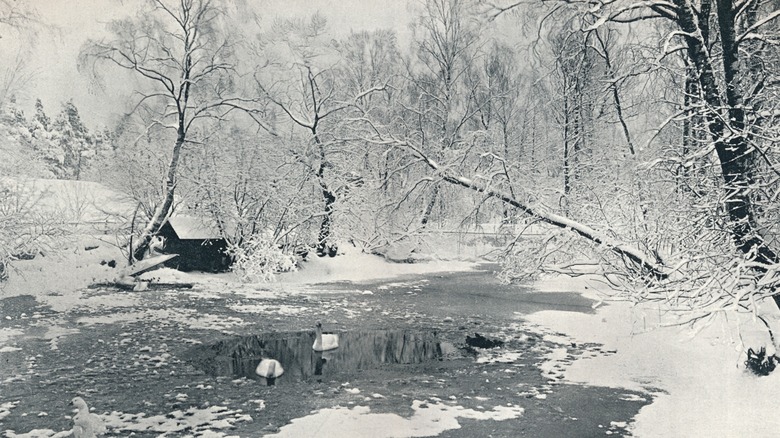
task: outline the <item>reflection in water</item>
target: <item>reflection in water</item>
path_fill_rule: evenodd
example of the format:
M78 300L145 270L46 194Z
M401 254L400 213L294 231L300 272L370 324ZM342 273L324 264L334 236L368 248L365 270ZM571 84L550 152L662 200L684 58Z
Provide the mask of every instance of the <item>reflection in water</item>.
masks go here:
M282 382L288 379L306 379L313 376L320 376L341 372L368 369L381 364L415 364L439 359L456 350L453 345L438 339L436 332L424 332L400 330L340 333L340 346L336 349L319 353L312 349L314 335L310 333L276 333L235 338L206 346L199 346L190 351L193 364L212 375L221 375L265 380L254 372L262 359L271 358L278 360L284 368L286 374L277 382Z

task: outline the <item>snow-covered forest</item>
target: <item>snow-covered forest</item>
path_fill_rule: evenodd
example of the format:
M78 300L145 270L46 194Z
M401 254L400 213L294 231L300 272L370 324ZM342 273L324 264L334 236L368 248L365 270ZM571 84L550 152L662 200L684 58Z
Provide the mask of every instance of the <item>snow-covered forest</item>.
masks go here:
M320 255L347 241L369 253L400 241L421 242L432 229L465 229L485 223L502 223L517 242L500 255L510 280L546 271L603 273L634 300L662 300L694 320L725 309L753 311L755 302L775 294L778 261L777 72L777 9L773 2L579 3L499 3L438 0L412 3L409 40L401 42L393 29L334 31L321 13L264 21L250 4L146 2L133 14L107 23L108 36L83 42L78 60L79 69L111 103L104 125L87 125L72 100L46 109L27 80L23 59L6 67L2 97L3 175L95 181L129 194L138 205L135 253L140 257L149 239L173 211L213 216L237 254L256 244L283 245L285 251L312 245ZM19 2L4 2L4 33L31 34L43 32L34 8ZM37 236L3 239L3 259L37 250ZM6 235L24 234L12 226L26 223L7 215ZM17 95L34 101L32 110L24 111ZM541 238L522 235L545 225ZM21 201L7 194L5 208Z
M345 249L376 255L436 253L443 258L456 258L442 238L491 229L498 243L482 256L501 265L499 278L506 283L523 283L555 274L599 280L608 299L657 305L664 324L704 327L713 321L750 315L767 330L769 342L749 347L776 351L769 317L780 305L780 3L775 0L611 0L605 1L411 0L402 24L345 29L323 5L272 14L256 2L203 0L121 2L95 33L81 35L76 55L35 67L25 54L35 52L61 30L47 22L44 2L0 0L0 50L5 60L0 85L0 274L3 282L18 274L19 262L71 246L79 227L78 201L67 204L71 214L39 208L41 193L23 188L32 180L64 180L97 183L125 197L123 213L105 210L110 237L126 264L148 257L156 235L173 215L205 217L217 225L238 276L248 283L270 281L275 274L297 269L303 256L339 258ZM59 63L72 66L79 81L56 84L60 91L73 88L73 95L60 102L38 92L35 69L57 69ZM104 102L95 108L79 102Z

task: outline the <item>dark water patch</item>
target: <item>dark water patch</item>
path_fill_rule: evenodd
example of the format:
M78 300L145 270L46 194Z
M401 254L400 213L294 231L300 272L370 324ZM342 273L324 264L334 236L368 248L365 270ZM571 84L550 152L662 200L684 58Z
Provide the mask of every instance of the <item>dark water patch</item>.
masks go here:
M176 283L156 282L147 282L141 291L160 290L165 291L185 289L194 289L194 283L184 283L180 282ZM107 291L121 290L130 291L140 291L136 289L138 287L136 282L125 283L115 282L99 282L88 285L88 289L99 289Z
M0 327L11 326L21 321L27 320L30 321L47 316L53 315L57 313L47 305L39 303L35 297L31 295L19 295L0 299Z
M275 381L277 385L286 381L297 380L319 379L332 375L367 370L385 365L410 365L459 356L460 352L453 344L440 339L436 331L394 330L374 330L370 331L353 331L338 333L339 347L322 353L312 349L315 338L314 332L273 333L239 337L220 341L213 344L194 347L187 352L186 357L189 362L206 373L216 376L244 377L256 380L266 380L255 373L257 365L265 358L278 360L284 369L284 374Z
M583 297L580 293L563 290L555 292L540 292L527 285L502 283L496 276L498 265L490 264L482 264L476 270L461 272L445 272L430 274L405 276L391 280L373 281L360 283L360 289L372 290L375 295L361 296L365 300L379 300L381 295L396 295L409 296L414 303L414 308L423 309L431 315L443 317L460 314L472 314L476 312L496 318L509 318L549 310L585 313L594 313L593 305L596 301ZM317 285L317 287L331 292L335 290L355 291L355 284L344 282Z

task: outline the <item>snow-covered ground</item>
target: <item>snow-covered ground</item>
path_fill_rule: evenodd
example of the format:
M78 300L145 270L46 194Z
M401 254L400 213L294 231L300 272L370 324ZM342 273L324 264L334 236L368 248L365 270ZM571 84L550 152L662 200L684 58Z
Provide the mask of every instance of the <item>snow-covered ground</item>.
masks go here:
M761 378L744 369L745 348L770 344L766 331L748 315L738 321L721 319L705 327L684 328L667 326L657 307L650 305L633 306L625 302L611 302L598 308L595 314L548 311L536 313L524 319L553 331L564 333L575 342L597 342L618 353L613 355L581 358L570 365L556 363L565 369L564 376L567 381L595 385L633 389L652 393L653 403L644 407L629 427L636 437L736 437L740 436L773 437L780 433L780 419L776 414L775 398L780 392L780 372ZM578 290L594 298L598 284L592 283L585 289L588 282L561 277L552 280L540 281L536 285L539 290ZM549 367L559 360L560 355L553 355L543 367Z

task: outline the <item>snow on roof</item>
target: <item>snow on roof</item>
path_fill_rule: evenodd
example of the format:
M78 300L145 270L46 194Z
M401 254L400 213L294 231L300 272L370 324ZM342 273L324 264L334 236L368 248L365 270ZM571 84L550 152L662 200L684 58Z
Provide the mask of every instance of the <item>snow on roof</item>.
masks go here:
M183 215L176 215L169 218L168 222L172 227L180 239L185 240L198 240L219 239L223 238L218 225L214 219L206 217Z

